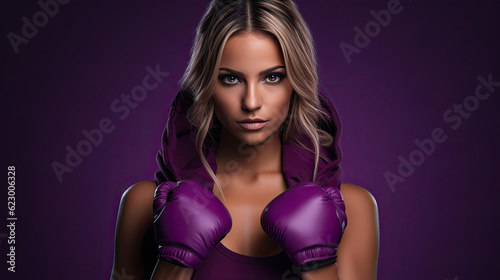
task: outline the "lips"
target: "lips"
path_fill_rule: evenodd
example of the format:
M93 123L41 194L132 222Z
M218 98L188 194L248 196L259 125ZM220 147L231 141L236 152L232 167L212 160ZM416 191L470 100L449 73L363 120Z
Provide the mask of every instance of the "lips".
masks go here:
M255 118L251 119L252 118L248 118L246 119L245 119L241 121L238 122L241 123L251 123L262 122L266 122L266 121L259 118Z
M243 128L247 130L257 130L262 128L267 125L268 121L263 120L258 118L255 118L253 119L248 118L238 122L239 125Z

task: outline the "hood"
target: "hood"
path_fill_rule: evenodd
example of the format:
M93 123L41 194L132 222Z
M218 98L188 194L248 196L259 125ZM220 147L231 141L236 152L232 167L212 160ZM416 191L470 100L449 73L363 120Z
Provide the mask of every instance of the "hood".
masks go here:
M193 97L189 92L181 90L174 100L170 110L167 123L162 136L161 147L157 155L157 162L160 170L155 175L155 180L159 184L165 181L179 181L189 179L197 180L212 190L214 182L203 166L198 156L195 140L195 130L186 117L189 108L193 102ZM332 102L324 94L319 93L322 108L333 118L329 120L318 123L319 127L334 137L334 143L329 146L321 146L321 156L318 163L318 170L316 183L321 186L335 186L339 188L342 175L342 170L339 164L342 157L339 145L341 124L338 114ZM301 181L312 181L314 166L314 153L308 151L296 143L289 141L282 144L282 170L286 183L290 187ZM206 140L203 152L215 175L217 170L217 165L215 159L215 150L217 143L217 138ZM304 145L314 151L311 141L304 134L298 137Z

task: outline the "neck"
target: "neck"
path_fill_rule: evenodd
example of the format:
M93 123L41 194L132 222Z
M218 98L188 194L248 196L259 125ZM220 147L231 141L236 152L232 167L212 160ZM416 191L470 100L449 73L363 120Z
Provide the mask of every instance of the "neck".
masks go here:
M278 133L273 134L261 144L255 145L248 145L239 141L230 135L227 135L222 129L219 144L216 150L217 174L227 174L236 173L242 176L248 176L251 178L263 173L281 173L281 141Z

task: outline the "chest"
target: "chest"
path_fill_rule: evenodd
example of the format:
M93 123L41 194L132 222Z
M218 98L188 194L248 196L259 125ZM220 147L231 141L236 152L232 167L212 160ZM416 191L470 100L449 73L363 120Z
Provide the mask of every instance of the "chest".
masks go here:
M261 213L269 202L281 193L286 190L286 185L281 173L276 174L265 174L251 180L236 177L228 178L219 175L222 186L222 193L215 185L214 192L224 204L228 210L231 216L233 225L231 230L221 242L225 247L234 252L244 255L260 257L270 256L280 252L281 248L271 241L262 228L260 222Z

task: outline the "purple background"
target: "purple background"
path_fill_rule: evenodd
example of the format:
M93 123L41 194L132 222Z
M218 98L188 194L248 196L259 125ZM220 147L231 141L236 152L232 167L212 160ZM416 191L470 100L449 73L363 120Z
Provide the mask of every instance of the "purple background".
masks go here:
M500 86L455 130L442 118L445 111L474 93L480 75L499 81L500 18L494 1L401 1L402 12L392 16L391 21L359 54L353 54L351 63L347 62L339 47L340 42L353 43L355 26L362 28L373 19L369 11L387 9L387 1L300 1L298 5L313 33L318 51L322 89L332 97L340 113L343 125L342 137L344 181L360 185L372 192L378 202L380 217L380 237L379 279L498 279L500 212L498 207L500 178L499 149ZM128 5L118 1L73 1L60 6L57 14L15 54L6 36L8 32L21 33L23 15L31 20L34 13L42 9L35 1L9 1L3 4L2 74L2 165L5 179L8 165L16 165L16 273L7 273L5 226L0 226L0 278L6 279L109 279L112 266L114 231L119 201L124 190L135 182L152 179L156 168L155 158L170 104L179 87L178 82L186 65L195 29L208 1L146 1ZM64 164L67 144L74 149L85 137L81 131L95 129L102 118L109 118L115 127L72 172L64 175L60 183L50 165L54 160ZM413 140L429 138L434 128L442 128L447 137L404 182L397 183L393 192L383 176L386 171L397 173L400 155L407 159L416 146ZM157 64L170 75L122 120L110 108L111 102L141 83L148 65L154 68ZM7 186L0 190L1 224L6 224Z

